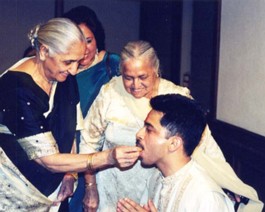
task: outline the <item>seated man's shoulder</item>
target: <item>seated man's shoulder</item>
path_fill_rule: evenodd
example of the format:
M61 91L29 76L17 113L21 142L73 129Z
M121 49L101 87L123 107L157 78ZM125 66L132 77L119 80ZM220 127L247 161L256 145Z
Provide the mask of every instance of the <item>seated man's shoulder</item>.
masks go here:
M187 179L189 178L187 185L186 190L183 197L185 200L185 195L190 201L192 200L195 204L198 207L215 209L217 210L218 208L222 211L234 211L233 204L223 191L221 187L211 178L201 166L196 163L194 163L192 168Z
M194 162L193 166L190 172L191 181L190 183L193 187L197 187L202 191L213 191L223 193L223 192L221 188L207 173L205 170L203 170L205 169L195 162Z

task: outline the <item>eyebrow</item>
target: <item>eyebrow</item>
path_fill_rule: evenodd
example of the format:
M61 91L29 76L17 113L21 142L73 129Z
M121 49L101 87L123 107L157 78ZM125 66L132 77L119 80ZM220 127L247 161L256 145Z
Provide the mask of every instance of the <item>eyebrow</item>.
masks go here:
M144 122L144 126L146 127L150 127L154 128L154 127L151 123L147 122Z
M137 78L149 76L149 75L145 73L143 74L142 74L138 76L134 77L136 76L132 76L127 74L122 74L126 77Z

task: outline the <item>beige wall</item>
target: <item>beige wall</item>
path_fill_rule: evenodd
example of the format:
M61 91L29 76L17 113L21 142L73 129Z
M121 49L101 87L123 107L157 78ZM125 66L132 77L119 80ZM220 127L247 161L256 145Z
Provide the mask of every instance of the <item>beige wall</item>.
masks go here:
M222 0L221 28L221 36L220 51L219 72L218 91L217 114L217 119L264 136L265 132L264 128L265 124L265 37L265 0Z

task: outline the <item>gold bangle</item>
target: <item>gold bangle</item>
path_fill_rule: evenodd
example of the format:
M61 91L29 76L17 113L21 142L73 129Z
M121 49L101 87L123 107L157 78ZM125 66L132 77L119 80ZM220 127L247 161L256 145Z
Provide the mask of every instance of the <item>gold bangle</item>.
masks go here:
M87 168L90 172L91 171L93 170L93 158L94 154L90 154L88 155L87 164Z
M85 188L88 189L93 188L91 187L97 186L97 184L92 182L88 183L85 183Z
M68 173L68 174L74 177L75 181L78 179L78 173L76 172L72 172Z

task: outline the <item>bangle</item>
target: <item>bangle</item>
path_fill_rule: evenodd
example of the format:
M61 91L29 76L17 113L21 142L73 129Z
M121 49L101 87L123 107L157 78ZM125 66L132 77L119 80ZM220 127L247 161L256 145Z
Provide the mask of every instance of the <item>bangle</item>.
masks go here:
M90 172L91 171L93 170L93 158L94 154L90 154L88 155L87 164L87 168Z
M92 182L88 182L90 183L85 183L85 188L88 189L93 188L91 187L97 186L97 184Z
M75 180L75 182L78 178L78 173L76 172L69 172L71 173L66 173L72 176Z

